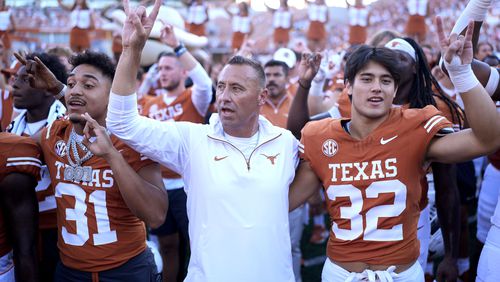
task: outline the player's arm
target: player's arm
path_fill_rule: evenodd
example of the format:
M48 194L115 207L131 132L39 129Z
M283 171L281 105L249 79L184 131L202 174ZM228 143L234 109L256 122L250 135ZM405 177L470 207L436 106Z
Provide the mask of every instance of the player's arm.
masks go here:
M38 227L38 203L36 198L35 189L37 182L35 178L27 174L19 173L11 173L3 179L0 185L0 203L6 224L8 237L13 247L16 281L38 281L38 271L36 242Z
M437 28L441 46L441 51L450 74L450 78L457 90L460 94L464 103L468 122L471 128L439 138L434 138L428 149L427 156L429 160L447 163L454 163L469 160L475 157L492 153L500 146L500 117L496 110L495 105L483 87L477 80L473 74L470 66L472 59L472 39L473 22L470 21L465 37L454 34L447 38L444 34L442 21L438 16L437 21Z
M316 193L320 184L320 181L310 166L309 162L304 160L300 162L300 163L296 171L295 177L290 187L289 194L289 210L291 211L295 209L303 204Z
M290 108L287 123L287 129L289 129L296 138L300 139L300 133L305 124L309 121L308 99L309 91L311 87L311 84L319 69L321 59L321 55L317 53L315 54L303 53L300 64L298 68L299 76L299 86L296 95L293 100Z
M125 202L132 213L142 220L149 226L153 228L159 227L164 221L167 212L168 204L168 197L163 185L159 164L152 164L144 167L137 172L131 167L121 154L113 146L105 128L101 126L86 113L84 116L86 123L84 130L85 137L83 143L95 155L104 158L110 166L113 172L113 175L118 184L120 192ZM92 136L96 138L94 142L89 142Z
M184 69L189 72L189 76L193 81L193 87L192 100L195 107L201 116L205 116L211 101L212 95L212 82L210 78L199 62L195 59L185 46L180 43L175 34L172 25L166 24L162 30L160 39L165 44L173 49L180 62Z
M436 193L436 207L443 238L445 251L445 257L439 265L437 272L438 281L455 281L457 277L458 272L456 263L458 256L460 240L460 226L459 193L456 181L456 165L452 164L432 163L432 169Z

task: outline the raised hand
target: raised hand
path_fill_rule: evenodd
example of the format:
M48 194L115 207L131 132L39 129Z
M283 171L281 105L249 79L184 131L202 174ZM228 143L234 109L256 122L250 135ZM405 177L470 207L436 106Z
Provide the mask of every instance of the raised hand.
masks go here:
M122 45L124 49L129 48L133 48L137 50L142 50L144 46L146 41L150 34L153 27L158 14L159 9L161 5L161 0L155 0L153 9L149 15L147 15L145 6L140 6L136 8L132 9L129 6L129 0L123 0L123 4L126 16L122 31Z
M87 113L80 115L86 122L83 132L84 134L84 138L82 142L95 156L106 158L117 152L113 145L105 127L102 126ZM95 140L91 142L90 139L95 136Z
M459 65L464 65L471 64L473 57L473 52L472 37L474 29L474 22L470 21L467 27L466 31L465 36L454 33L448 36L446 36L443 25L443 21L441 17L436 17L436 22L437 32L439 40L439 44L441 49L441 55L444 59L446 63L450 64Z
M174 29L172 25L163 23L163 21L161 21L164 25L161 31L160 38L161 42L172 48L174 48L178 47L180 43L175 34Z
M239 55L248 58L252 58L253 54L254 44L255 46L255 41L251 39L248 38L248 34L247 36L246 34L242 44L240 48L236 53L236 55Z
M13 54L21 64L25 66L26 71L28 74L28 79L31 87L48 91L57 94L61 91L64 86L38 57L34 56L34 60L30 59L25 59L27 58L23 55L17 52Z
M307 53L303 53L302 56L301 61L298 67L298 71L299 81L303 86L309 86L316 75L320 67L322 56L320 53L313 53L315 54Z

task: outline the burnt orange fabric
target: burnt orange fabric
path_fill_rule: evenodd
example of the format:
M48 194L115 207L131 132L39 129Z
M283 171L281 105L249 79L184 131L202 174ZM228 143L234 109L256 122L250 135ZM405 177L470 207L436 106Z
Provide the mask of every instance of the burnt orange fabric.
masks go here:
M242 45L246 34L241 32L233 32L232 39L231 47L233 49L231 50L240 49Z
M327 208L333 224L327 247L327 255L331 260L341 262L361 262L371 264L390 265L407 264L415 261L419 255L419 242L417 238L417 227L420 211L418 206L421 195L420 180L425 174L423 166L428 146L433 137L441 128L451 126L446 119L430 126L427 122L440 113L434 106L428 106L423 109L409 109L393 108L385 121L363 140L355 140L341 127L341 119L325 119L308 123L302 131L301 148L301 157L310 163L311 167L323 184L327 198Z
M366 42L367 36L367 28L363 26L350 26L349 31L349 43L350 45L363 44Z
M10 133L0 132L0 182L8 175L15 172L29 175L39 180L40 172L40 161L35 161L31 159L39 160L41 156L41 152L39 147L31 138L18 136ZM1 257L8 253L12 248L8 242L5 223L1 209L0 211L0 257ZM12 158L24 158L15 160Z
M424 40L426 35L427 29L425 21L425 17L420 15L410 15L405 29L406 34L410 36L417 36L421 42Z
M280 28L275 28L274 31L273 35L274 43L277 44L288 44L289 40L290 40L290 34L289 36L290 29Z
M41 136L41 146L45 160L50 172L52 183L55 187L57 207L58 231L58 246L62 263L68 267L88 272L99 272L118 267L145 250L146 246L146 235L144 223L132 213L122 198L118 184L109 165L104 159L94 156L84 163L83 166L91 166L93 170L92 182L75 182L64 180L64 169L68 164L66 151L53 149L68 141L73 126L68 119L55 121L50 127L43 129ZM135 172L147 166L154 163L150 160L146 159L112 135L111 140L113 145L122 155ZM85 152L78 148L79 156L84 156ZM50 130L48 136L46 130ZM76 215L72 218L72 213Z
M198 24L190 23L192 24L186 23L187 29L190 32L196 35L201 36L206 36L205 24Z
M70 48L75 52L81 52L89 48L90 48L90 37L89 30L87 29L81 29L77 27L75 27L71 29L70 34Z
M350 118L351 116L351 101L350 101L347 88L344 88L344 89L340 95L337 102L339 111L340 113L343 118Z
M326 31L324 23L323 23L319 21L311 21L307 32L307 38L311 40L316 40L320 41L326 39Z
M182 94L169 104L165 103L163 94L151 99L145 103L142 109L141 114L150 118L161 121L188 121L196 123L204 123L204 116L200 115L193 103L192 98L192 93L191 89L186 89ZM172 179L182 177L178 174L165 167L162 167L162 177Z
M272 104L270 100L267 100L265 104L261 108L260 114L270 121L274 125L282 128L286 128L287 124L289 110L293 99L290 94L286 94L280 104L276 105Z

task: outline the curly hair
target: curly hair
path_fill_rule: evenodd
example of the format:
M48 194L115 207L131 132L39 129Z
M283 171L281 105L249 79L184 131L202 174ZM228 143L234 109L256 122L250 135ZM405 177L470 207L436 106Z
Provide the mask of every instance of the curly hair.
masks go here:
M65 67L61 62L57 56L43 52L44 53L31 53L26 56L26 59L32 60L36 57L38 57L43 63L54 75L59 81L65 84L67 83L67 79L68 75Z
M85 64L90 65L100 70L103 75L113 80L115 74L116 66L111 58L104 53L100 52L96 52L88 50L85 50L84 52L73 55L69 60L69 62L73 67L73 69L80 65Z

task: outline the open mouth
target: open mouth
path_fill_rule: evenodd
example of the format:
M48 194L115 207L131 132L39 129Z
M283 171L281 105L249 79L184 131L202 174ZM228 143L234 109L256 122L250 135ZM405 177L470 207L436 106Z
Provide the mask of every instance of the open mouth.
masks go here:
M70 106L75 107L82 107L86 105L86 104L83 100L72 98L74 99L70 99L67 104Z
M368 100L369 102L374 103L378 103L383 102L383 98L381 97L370 97Z

